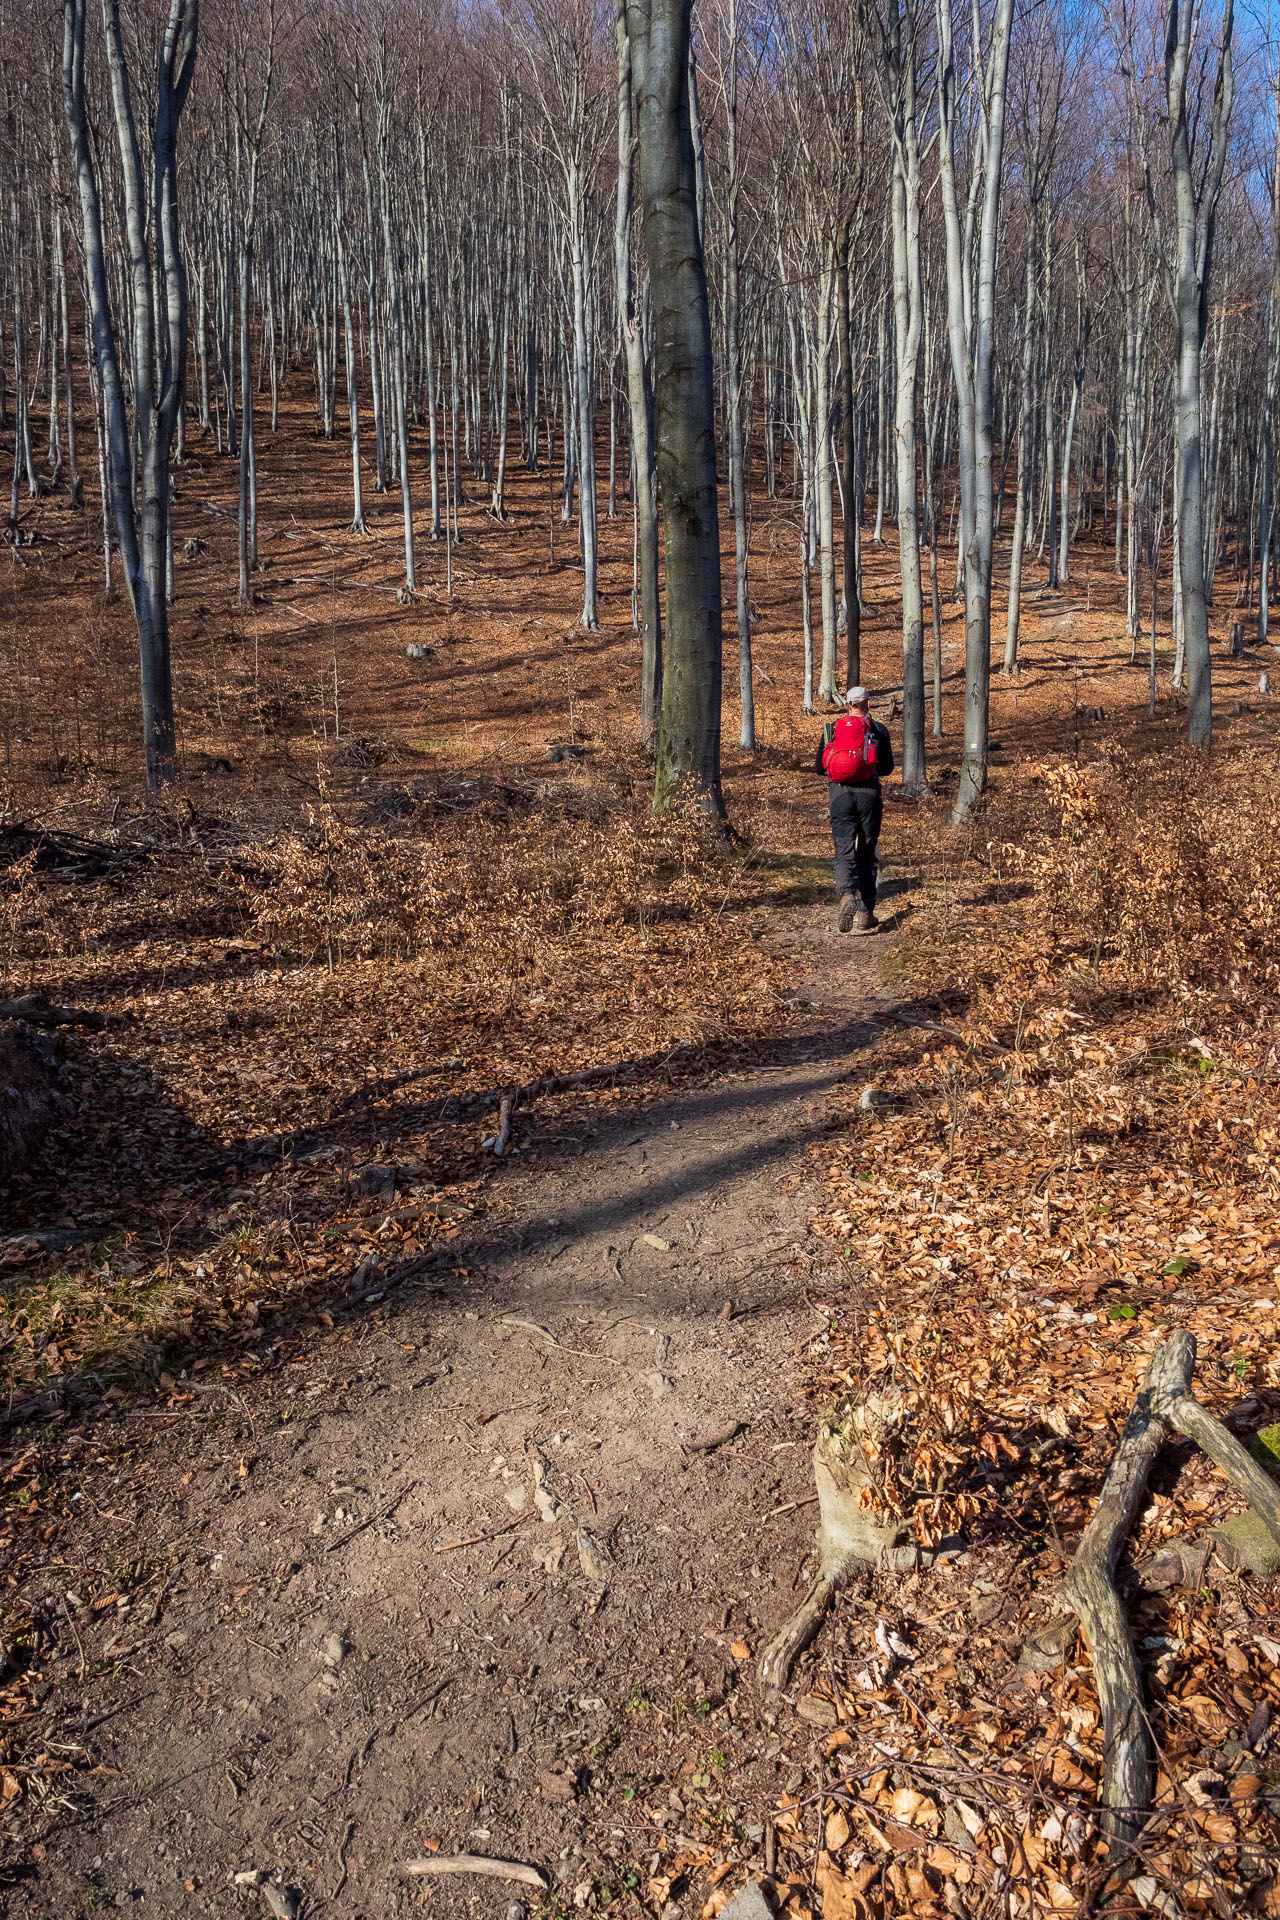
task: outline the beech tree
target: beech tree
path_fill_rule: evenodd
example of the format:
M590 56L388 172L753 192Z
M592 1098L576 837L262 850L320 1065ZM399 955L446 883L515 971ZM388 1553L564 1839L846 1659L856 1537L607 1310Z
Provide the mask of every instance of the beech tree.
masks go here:
M129 260L126 309L132 408L128 400L109 288L100 163L91 134L86 95L86 0L65 0L62 69L63 102L80 201L87 300L105 420L105 484L112 501L114 528L139 641L144 756L147 785L157 791L174 770L175 732L167 603L171 532L171 455L182 401L187 359L187 274L182 250L178 201L178 131L196 66L199 0L170 0L154 69L153 105L146 165L134 104L135 82L126 51L118 0L102 0L102 29L122 186L123 218L117 236ZM134 443L138 451L135 505Z
M666 560L665 654L655 793L657 806L667 808L687 788L713 813L724 814L720 765L722 616L715 413L710 324L691 110L690 65L692 0L624 0L638 104L638 164L653 315L657 474Z
M0 418L10 435L8 537L20 542L36 496L57 490L94 519L107 595L123 580L138 626L148 780L164 780L175 756L167 609L183 462L193 436L236 467L238 599L254 584L263 438L280 430L282 394L310 409L317 435L349 446L352 530L370 531L372 495L398 494L404 595L454 597L468 501L504 520L515 463L537 475L548 562L582 566L581 626L609 618L601 539L608 519L629 516L640 730L656 755L659 805L688 783L718 812L721 697L742 751L756 745L753 583L767 564L756 529L784 541L796 708L834 708L864 671L862 540L890 547L898 582L888 616L901 627L904 788L926 792L926 622L932 631L932 733L944 739L944 609L953 592L965 605L965 701L956 817L968 817L986 788L992 604L1007 590L1004 668L1018 671L1026 594L1070 587L1086 540L1111 558L1134 659L1145 648L1151 701L1186 698L1192 740L1211 737L1210 624L1234 600L1241 636L1266 639L1276 587L1275 409L1280 377L1277 97L1256 23L1177 0L1110 0L1064 13L998 0L796 0L780 13L756 1L504 0L495 14L347 0L236 0L208 19L195 85L196 1L65 0L60 48L33 0L0 0ZM726 478L738 668L723 690L718 483ZM51 131L48 78L62 57L64 122Z

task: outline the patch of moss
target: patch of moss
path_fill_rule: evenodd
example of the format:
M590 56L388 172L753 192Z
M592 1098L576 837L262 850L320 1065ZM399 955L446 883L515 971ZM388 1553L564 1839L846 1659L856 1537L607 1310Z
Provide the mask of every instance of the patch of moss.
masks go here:
M1275 1423L1258 1431L1249 1444L1249 1450L1255 1460L1275 1478L1280 1479L1280 1423Z

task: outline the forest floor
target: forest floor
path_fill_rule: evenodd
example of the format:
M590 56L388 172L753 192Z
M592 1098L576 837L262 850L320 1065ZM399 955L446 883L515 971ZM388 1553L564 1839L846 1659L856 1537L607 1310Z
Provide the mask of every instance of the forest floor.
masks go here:
M175 653L187 778L159 809L136 801L126 623L100 605L92 534L56 500L38 503L0 605L10 846L5 932L9 985L90 1015L62 1036L66 1110L3 1200L8 1447L4 1470L3 1881L18 1912L252 1912L293 1887L314 1913L501 1912L519 1887L400 1876L405 1859L464 1851L538 1863L555 1909L712 1913L746 1876L766 1877L793 1915L972 1913L1007 1892L1016 1911L1108 1911L1086 1822L1099 1764L1087 1659L1050 1684L1011 1687L1012 1653L1046 1605L1153 1342L1170 1322L1198 1331L1205 1397L1256 1430L1280 1408L1275 1346L1274 794L1276 706L1255 692L1266 659L1214 660L1223 719L1216 786L1183 771L1165 654L1156 716L1125 642L1107 555L1085 549L1069 588L1027 601L1023 673L994 690L992 803L969 831L951 829L963 627L946 608L947 720L926 804L887 809L885 933L856 943L833 932L815 719L800 712L794 505L757 499L753 549L760 753L724 755L738 848L707 862L688 823L646 823L625 513L607 528L601 634L574 627L579 578L537 479L518 479L507 525L467 508L450 601L439 549L423 544L420 600L396 603L398 532L386 501L369 538L341 530L342 448L307 440L301 416L262 448L265 564L254 609L230 607L232 467L197 451L183 486ZM994 1449L970 1552L933 1574L851 1590L783 1704L760 1701L752 1661L789 1608L813 1527L809 1454L817 1408L896 1358L942 1395L965 1380L964 1418ZM1145 1865L1195 1911L1274 1910L1268 1723L1280 1651L1271 1583L1221 1569L1201 1594L1153 1604L1148 1640L1171 1817ZM1079 819L1132 880L1172 844L1180 862L1140 921L1107 906L1064 823ZM864 674L888 714L899 670L890 554L869 552ZM1144 1517L1144 1545L1223 1516L1230 1504L1183 1457ZM507 1158L493 1156L502 1090L525 1086ZM1172 924L1188 958L1159 957Z

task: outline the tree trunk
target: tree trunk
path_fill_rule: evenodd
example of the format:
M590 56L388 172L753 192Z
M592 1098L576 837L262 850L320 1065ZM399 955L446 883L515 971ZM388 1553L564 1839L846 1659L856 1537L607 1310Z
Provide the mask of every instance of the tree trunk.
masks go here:
M1188 736L1193 746L1209 747L1212 736L1212 685L1205 574L1203 471L1201 432L1201 362L1209 309L1209 280L1215 219L1226 157L1227 131L1233 95L1232 42L1233 3L1226 0L1210 128L1211 149L1205 175L1197 197L1188 91L1193 39L1199 12L1194 0L1170 0L1166 39L1166 83L1176 215L1172 297L1177 336L1174 388L1175 425L1180 479L1177 528L1182 630L1187 674Z
M690 116L689 69L692 0L624 0L636 76L639 170L653 310L658 482L665 542L666 616L664 677L654 805L663 811L687 788L707 810L724 815L720 778L722 615L713 379L707 287L698 212L695 158Z
M616 297L625 358L633 472L641 642L641 733L647 749L656 741L662 697L662 647L658 525L649 372L640 317L635 298L631 260L632 175L635 143L632 59L625 0L618 0L616 27L618 67L618 173L615 230Z

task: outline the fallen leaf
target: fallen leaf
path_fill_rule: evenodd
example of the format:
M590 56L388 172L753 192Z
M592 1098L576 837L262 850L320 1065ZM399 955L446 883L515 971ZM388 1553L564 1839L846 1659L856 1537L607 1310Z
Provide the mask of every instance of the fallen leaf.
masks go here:
M829 1867L818 1869L817 1883L822 1905L823 1920L866 1920L870 1910L860 1888L853 1877Z

